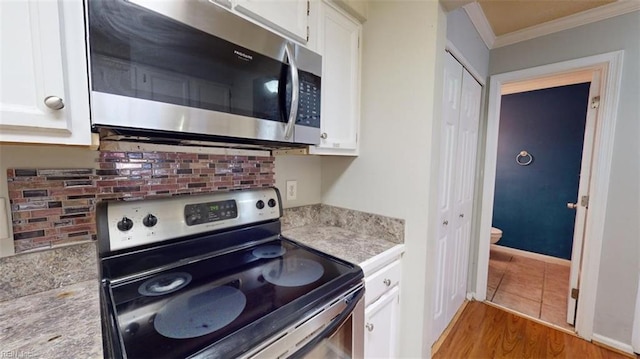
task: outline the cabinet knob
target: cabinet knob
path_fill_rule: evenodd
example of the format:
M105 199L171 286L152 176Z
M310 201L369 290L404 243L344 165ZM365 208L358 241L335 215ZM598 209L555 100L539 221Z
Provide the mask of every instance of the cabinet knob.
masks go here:
M371 323L367 323L365 326L368 331L371 332L374 330L374 325Z
M387 286L390 286L391 284L391 280L387 278L388 279L384 279L383 283Z
M327 139L328 136L326 132L323 132L320 137L322 138L320 139Z
M449 220L445 220L443 223L444 226L447 226L449 222L447 221Z
M464 218L464 214L462 213L460 214L459 215L460 218Z
M63 108L64 108L64 103L62 98L55 96L49 96L44 99L44 101L45 105L49 108L53 110L59 110Z

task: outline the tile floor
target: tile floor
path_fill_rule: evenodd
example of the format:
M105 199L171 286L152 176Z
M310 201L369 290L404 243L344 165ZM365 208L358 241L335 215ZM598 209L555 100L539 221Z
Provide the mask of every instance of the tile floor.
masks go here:
M490 254L487 299L492 302L573 331L573 327L566 322L567 301L570 267L558 264L548 263L533 259L491 250Z

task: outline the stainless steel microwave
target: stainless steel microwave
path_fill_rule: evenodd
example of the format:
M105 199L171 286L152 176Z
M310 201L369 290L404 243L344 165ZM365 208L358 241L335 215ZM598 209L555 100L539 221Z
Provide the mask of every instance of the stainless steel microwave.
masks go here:
M109 128L125 132L140 133L186 139L207 139L213 136L217 139L255 143L270 142L308 144L318 144L320 139L321 56L256 25L207 0L179 1L135 0L86 0L90 77L91 120L93 128Z

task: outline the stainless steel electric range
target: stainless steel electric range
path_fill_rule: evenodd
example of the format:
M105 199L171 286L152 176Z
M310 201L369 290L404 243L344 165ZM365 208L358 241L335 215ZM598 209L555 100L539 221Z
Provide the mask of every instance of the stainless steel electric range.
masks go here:
M97 215L99 254L101 266L101 305L105 358L250 358L321 357L336 358L363 357L363 273L359 267L283 237L280 232L282 210L279 192L275 187L204 195L188 195L153 200L103 202L98 206Z

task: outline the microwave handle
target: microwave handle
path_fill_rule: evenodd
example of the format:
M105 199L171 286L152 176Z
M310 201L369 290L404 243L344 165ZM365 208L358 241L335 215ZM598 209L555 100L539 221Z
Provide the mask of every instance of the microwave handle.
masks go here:
M292 85L291 104L291 108L289 118L286 126L284 135L287 140L291 137L297 115L299 104L299 83L298 68L296 62L294 49L291 43L287 43L285 46L285 52L288 58L291 72Z

